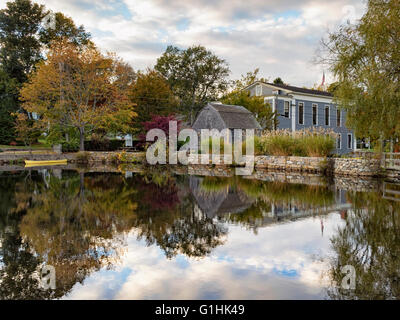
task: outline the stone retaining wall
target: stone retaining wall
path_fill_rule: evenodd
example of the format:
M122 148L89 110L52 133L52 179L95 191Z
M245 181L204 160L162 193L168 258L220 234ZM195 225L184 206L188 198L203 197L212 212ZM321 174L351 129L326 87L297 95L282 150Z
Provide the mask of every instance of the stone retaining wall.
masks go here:
M306 157L289 157L267 156L255 156L255 168L276 171L310 173L315 173L319 174L327 172L336 175L359 176L366 176L373 177L381 174L380 165L380 161L375 159L347 158L328 158ZM113 152L94 152L72 153L58 154L53 152L39 153L6 153L0 153L0 163L8 163L26 160L53 160L66 159L72 163L80 162L97 163L115 163L116 161L120 163L145 163L145 153ZM222 161L217 167L227 168ZM400 176L395 172L390 172L390 176ZM188 162L192 162L193 158L191 156ZM200 166L198 170L203 170Z
M117 162L124 163L140 163L145 162L145 152L81 152L79 153L69 153L63 154L64 159L68 159L68 161L73 163L77 162L100 163L113 163Z

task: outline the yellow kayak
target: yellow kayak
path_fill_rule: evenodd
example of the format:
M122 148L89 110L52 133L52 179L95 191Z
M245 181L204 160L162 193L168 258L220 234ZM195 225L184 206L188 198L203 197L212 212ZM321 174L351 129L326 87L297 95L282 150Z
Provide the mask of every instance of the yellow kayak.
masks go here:
M55 160L41 161L37 161L25 160L25 166L27 167L42 166L61 165L67 165L67 159L62 159L64 160Z

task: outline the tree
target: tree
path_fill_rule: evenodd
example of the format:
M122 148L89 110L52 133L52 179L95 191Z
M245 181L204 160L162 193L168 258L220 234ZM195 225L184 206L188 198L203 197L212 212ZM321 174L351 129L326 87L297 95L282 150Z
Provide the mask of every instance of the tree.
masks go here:
M0 98L1 102L0 107L0 144L8 144L15 139L14 124L14 117L10 114L16 111L18 90L17 83L14 79L10 79L6 73L0 68Z
M280 85L284 85L284 84L283 80L279 77L277 78L272 82L275 84Z
M143 123L151 120L153 115L165 116L170 114L177 110L178 102L164 77L158 72L154 70L148 69L146 73L140 72L137 75L137 79L130 90L129 94L131 101L137 105L136 112L139 114L135 120L135 126L139 131L143 131Z
M165 116L153 115L150 121L145 122L142 124L144 128L144 131L147 132L153 129L159 129L163 130L168 140L169 136L169 122L173 121L177 122L177 130L179 134L181 123L181 121L177 120L174 115ZM144 132L141 136L141 140L144 141L146 137L146 135Z
M272 130L275 126L274 127L276 117L270 105L265 103L263 97L255 96L251 97L250 92L246 91L239 90L235 90L225 96L222 100L223 103L231 105L237 105L242 106L252 112L263 129Z
M369 0L366 14L355 25L349 24L341 26L337 32L330 33L327 39L322 41L323 54L319 61L329 64L331 70L337 78L337 85L334 91L335 98L338 104L347 111L347 125L354 129L358 137L369 137L373 140L381 140L391 138L400 134L400 28L399 20L400 12L400 3L396 0Z
M61 13L55 13L56 20L55 29L51 29L52 26L45 27L42 23L43 20L50 12L46 10L44 6L34 3L30 0L16 0L13 2L7 2L6 8L0 11L0 62L4 70L10 78L14 78L21 84L25 82L29 74L43 57L42 50L43 46L49 46L52 40L59 40L66 37L76 44L86 44L90 38L90 34L86 32L82 26L76 27L72 19L66 17Z
M54 13L55 19L55 28L42 28L39 33L40 38L40 42L48 48L50 47L52 41L59 41L63 39L67 38L73 43L79 46L83 46L88 44L91 40L91 34L85 31L84 26L76 26L73 20L60 12Z
M29 0L16 0L13 2L7 2L6 8L0 11L0 64L2 71L0 71L0 96L2 99L2 103L0 107L0 143L8 144L15 139L14 134L15 130L14 125L14 118L10 114L16 112L20 109L19 94L19 89L26 81L29 75L43 58L44 52L43 48L48 48L51 42L64 36L77 45L87 44L90 40L90 34L86 32L82 26L76 27L72 19L66 17L61 13L55 13L55 26L50 26L46 27L42 22L44 17L48 16L50 12L46 10L44 6L36 4ZM6 86L7 92L4 91Z
M240 79L234 80L231 82L231 86L232 90L241 90L250 85L258 81L264 82L268 82L268 78L259 77L259 68L257 68L253 70L255 71L250 71L248 72L244 75L242 74Z
M263 97L254 96L250 97L250 92L242 90L257 81L269 82L267 79L258 77L259 68L257 68L253 71L247 72L247 75L242 75L240 79L232 81L233 88L231 92L225 94L221 101L226 104L243 106L244 107L253 113L263 129L273 130L272 129L277 126L275 114L274 114L270 105L265 103Z
M0 62L4 70L11 78L15 78L20 83L25 82L29 73L36 64L42 59L41 54L41 44L37 37L42 19L46 16L44 6L33 3L29 0L17 0L13 2L7 2L7 7L0 11Z
M113 55L103 56L92 43L82 47L65 40L52 43L46 61L39 63L34 73L30 76L29 81L21 90L21 98L24 102L23 106L27 111L37 113L43 121L52 125L61 125L78 129L80 136L80 150L83 151L85 135L96 130L100 130L115 133L126 133L130 131L132 122L136 114L133 110L134 106L128 99L128 89L133 80L134 72L131 68Z
M228 83L226 79L230 72L226 61L220 58L213 53L202 46L192 46L185 50L178 49L177 47L169 46L161 57L156 61L155 70L159 71L167 80L174 94L180 98L182 110L189 115L191 124L193 124L195 115L204 105L208 101L216 99L220 93L226 90Z
M11 115L16 117L15 123L16 123L15 127L17 134L18 139L22 141L25 145L31 147L33 143L37 141L41 134L41 122L36 121L28 118L28 116L24 113L16 113Z

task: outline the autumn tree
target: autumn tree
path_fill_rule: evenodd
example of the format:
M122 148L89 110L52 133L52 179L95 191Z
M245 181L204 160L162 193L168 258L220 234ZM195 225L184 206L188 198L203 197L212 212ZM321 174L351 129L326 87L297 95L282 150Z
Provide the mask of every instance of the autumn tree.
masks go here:
M42 132L42 128L41 126L43 123L29 118L25 113L16 113L11 115L15 117L15 121L16 125L15 127L18 139L31 149L32 144L37 141L40 136Z
M48 122L52 125L61 125L75 128L79 131L80 139L80 150L84 151L84 140L86 135L96 130L101 130L113 133L126 133L130 131L132 122L136 114L133 110L134 106L128 99L128 88L134 77L133 69L113 55L104 56L91 42L85 46L79 46L67 40L63 40L52 44L48 53L47 60L42 62L36 67L37 71L31 75L28 82L21 91L21 98L23 102L23 106L27 111L37 113L42 121Z
M155 70L159 71L167 80L174 94L180 98L182 111L188 114L191 123L193 123L195 115L204 105L207 101L214 100L220 95L220 93L225 91L228 85L227 78L230 72L228 65L225 60L220 58L213 53L202 46L193 46L183 50L173 46L169 46L163 54L157 61L155 66Z
M145 72L140 72L137 74L137 78L130 90L129 95L132 102L136 104L136 112L139 114L135 120L135 126L139 131L143 131L143 123L151 120L153 115L166 116L177 111L178 101L170 88L168 83L160 73L154 70L149 69Z
M55 24L47 25L43 23L45 17L50 17L50 12L42 5L37 4L29 0L16 0L11 2L7 2L6 7L0 11L0 95L1 99L0 110L0 143L8 144L15 139L15 127L14 118L10 114L21 110L19 99L19 90L35 67L45 56L44 49L49 47L50 43L54 40L63 38L67 38L78 45L87 44L90 40L90 34L86 32L83 26L77 27L71 18L69 18L59 12L54 14Z
M400 2L396 0L368 0L367 5L367 10L364 16L355 24L342 25L338 31L330 33L322 43L322 52L320 61L329 65L331 70L337 79L334 91L334 95L338 104L347 111L347 125L354 129L358 137L369 137L373 140L382 140L392 138L400 135L400 28L399 20L400 14Z

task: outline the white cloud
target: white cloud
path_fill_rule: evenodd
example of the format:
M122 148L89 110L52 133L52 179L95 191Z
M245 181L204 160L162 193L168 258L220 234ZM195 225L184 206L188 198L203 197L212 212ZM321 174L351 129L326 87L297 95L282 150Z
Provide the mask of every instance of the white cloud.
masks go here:
M323 297L323 289L327 284L326 278L322 276L328 267L327 255L331 254L329 238L336 232L337 226L342 223L339 214L334 213L324 218L325 230L322 238L319 219L311 218L285 224L281 224L259 229L257 235L238 226L230 226L227 243L214 249L210 256L200 259L192 259L181 255L168 261L161 250L155 245L147 247L143 241L137 241L134 231L128 239L128 251L115 271L101 271L90 276L84 283L75 285L68 299L205 299L213 298L234 299L302 299Z
M320 39L328 28L332 28L345 20L350 15L359 17L363 13L364 4L358 0L334 0L328 1L318 0L250 0L246 1L236 0L171 0L167 1L159 0L74 0L66 2L55 0L36 0L54 11L60 11L72 17L79 24L83 24L94 36L94 40L102 49L114 51L127 60L137 69L143 69L152 65L169 44L185 47L195 44L202 44L227 60L232 71L232 78L260 66L263 76L273 78L279 76L293 85L312 85L320 81L322 76L321 67L310 64Z

